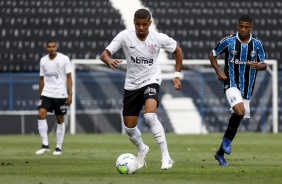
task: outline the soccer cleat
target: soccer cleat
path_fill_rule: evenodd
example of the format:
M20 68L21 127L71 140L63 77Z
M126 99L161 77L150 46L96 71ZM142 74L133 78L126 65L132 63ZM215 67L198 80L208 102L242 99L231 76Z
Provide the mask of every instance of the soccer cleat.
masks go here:
M58 148L57 147L53 153L53 155L62 155L61 149Z
M41 149L40 149L37 151L36 152L37 155L43 154L47 152L51 152L50 151L49 145L45 146L46 145L42 145Z
M223 137L222 146L223 151L227 154L229 155L231 152L231 143L232 141L227 138Z
M169 159L164 159L162 160L162 164L161 169L163 170L167 170L171 169L174 163L174 161L172 159L168 158Z
M146 165L145 159L148 152L149 152L149 148L146 144L145 146L145 151L141 153L138 152L137 157L138 169L140 169L145 165Z
M224 157L225 156L221 156L217 155L217 152L215 155L215 159L218 161L220 166L228 166L228 165Z

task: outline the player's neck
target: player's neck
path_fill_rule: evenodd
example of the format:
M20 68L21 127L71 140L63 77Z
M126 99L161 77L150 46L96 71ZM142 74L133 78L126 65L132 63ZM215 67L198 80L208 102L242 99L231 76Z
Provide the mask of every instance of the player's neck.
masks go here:
M140 35L136 34L137 38L141 41L145 41L149 33L148 31L148 33L144 35Z
M49 59L51 60L55 60L53 59L57 56L57 52L56 54L55 54L50 55L49 53Z
M250 39L250 35L249 35L245 37L241 37L239 34L239 36L241 43L247 44L248 43Z

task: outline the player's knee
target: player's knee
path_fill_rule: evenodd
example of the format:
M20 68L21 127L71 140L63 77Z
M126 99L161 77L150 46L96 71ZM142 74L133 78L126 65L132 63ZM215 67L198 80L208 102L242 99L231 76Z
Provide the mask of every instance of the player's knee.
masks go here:
M154 113L148 113L144 114L145 121L148 125L152 126L155 122L155 118L157 118L157 115Z
M234 113L238 116L244 116L245 112L245 110L241 110Z

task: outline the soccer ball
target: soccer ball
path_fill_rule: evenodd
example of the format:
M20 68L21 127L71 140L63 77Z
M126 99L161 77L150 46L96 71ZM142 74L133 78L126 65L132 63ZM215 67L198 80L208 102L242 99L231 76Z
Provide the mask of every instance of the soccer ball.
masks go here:
M116 161L116 167L119 173L122 174L133 174L137 171L138 167L137 159L133 154L129 153L124 153L119 156Z

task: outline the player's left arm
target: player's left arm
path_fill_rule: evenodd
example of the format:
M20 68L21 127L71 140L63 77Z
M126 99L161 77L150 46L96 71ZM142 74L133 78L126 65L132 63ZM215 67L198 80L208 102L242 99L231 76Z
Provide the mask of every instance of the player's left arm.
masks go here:
M67 78L67 83L68 93L68 97L66 103L66 105L70 106L72 102L72 98L73 92L72 94L73 84L72 77L71 73L68 73L66 74Z
M253 42L256 44L257 49L258 61L254 61L250 62L250 67L256 70L266 70L267 66L268 65L264 62L266 58L265 50L263 45L261 41L258 40L257 42Z
M176 90L180 90L181 88L181 83L180 79L182 67L183 57L182 50L177 44L175 51L173 52L176 64L176 70L173 80L174 86Z
M267 66L267 64L263 62L250 62L250 67L256 70L266 70Z

